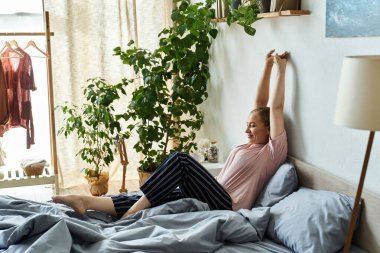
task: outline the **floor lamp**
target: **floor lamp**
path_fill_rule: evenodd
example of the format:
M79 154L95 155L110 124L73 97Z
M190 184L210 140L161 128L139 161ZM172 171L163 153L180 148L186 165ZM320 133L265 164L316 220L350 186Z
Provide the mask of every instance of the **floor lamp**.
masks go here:
M352 239L356 223L362 191L374 136L376 130L380 130L380 56L346 56L343 61L335 114L335 119L334 124L342 126L357 129L368 130L370 132L362 169L357 190L353 209L344 247L343 253L348 253L350 249Z

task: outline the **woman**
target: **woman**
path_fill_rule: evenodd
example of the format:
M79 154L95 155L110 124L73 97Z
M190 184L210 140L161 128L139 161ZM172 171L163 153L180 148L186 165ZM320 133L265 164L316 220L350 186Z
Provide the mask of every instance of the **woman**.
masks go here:
M59 196L52 197L55 203L63 203L71 207L80 214L84 214L88 209L100 211L124 218L138 211L165 203L169 201L185 197L195 198L208 204L211 210L219 209L236 210L243 208L251 208L262 189L281 164L285 161L287 154L287 139L284 124L283 109L284 105L285 73L288 56L288 52L273 55L274 49L266 55L266 61L264 71L258 87L253 109L249 114L246 131L249 142L234 149L230 154L220 174L215 178L197 162L187 154L178 152L171 155L140 188L143 193L142 197L120 195L111 197L99 197L75 195ZM270 103L268 108L270 77L274 62L277 67L277 78Z

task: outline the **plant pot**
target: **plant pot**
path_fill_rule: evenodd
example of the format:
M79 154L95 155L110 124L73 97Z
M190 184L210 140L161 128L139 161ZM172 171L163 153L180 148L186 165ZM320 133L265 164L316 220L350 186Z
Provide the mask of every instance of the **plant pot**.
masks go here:
M147 179L153 174L153 172L149 172L143 171L139 168L138 170L139 178L139 184L140 186L144 184Z
M41 165L33 166L27 166L23 168L23 170L26 176L38 176L42 175L43 171L44 167L45 169L45 164Z
M90 193L94 196L100 196L106 194L108 191L108 185L109 177L109 173L105 171L102 171L99 177L92 177L86 176L86 178L89 184L90 188Z

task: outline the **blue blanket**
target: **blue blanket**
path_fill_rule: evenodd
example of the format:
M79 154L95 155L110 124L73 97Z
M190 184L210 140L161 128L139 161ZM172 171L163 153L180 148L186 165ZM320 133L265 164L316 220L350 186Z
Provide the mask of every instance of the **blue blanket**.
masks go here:
M207 205L194 199L183 199L171 202L164 205L138 212L127 219L114 221L111 216L101 213L90 211L83 217L79 216L66 206L58 204L36 202L5 196L0 196L0 252L34 252L38 253L61 252L199 252L212 252L220 248L226 243L241 243L262 241L269 219L269 208L257 208L250 210L243 209L238 212L228 211L210 211Z

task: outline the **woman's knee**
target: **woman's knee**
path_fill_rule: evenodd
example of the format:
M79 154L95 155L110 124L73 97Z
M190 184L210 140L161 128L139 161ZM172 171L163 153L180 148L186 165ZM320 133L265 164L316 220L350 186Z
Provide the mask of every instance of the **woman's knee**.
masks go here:
M186 159L190 157L189 154L188 154L184 152L176 151L170 155L171 158L175 158L180 160L181 159Z
M166 163L164 164L176 164L180 166L177 166L177 169L185 169L190 162L191 164L191 161L190 161L192 158L189 154L184 152L176 151L177 152L173 152L169 157Z

